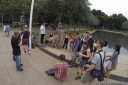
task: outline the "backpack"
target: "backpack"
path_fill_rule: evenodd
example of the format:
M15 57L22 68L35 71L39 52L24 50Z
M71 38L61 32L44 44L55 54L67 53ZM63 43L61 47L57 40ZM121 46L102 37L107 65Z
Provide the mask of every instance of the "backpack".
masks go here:
M80 51L82 46L81 43L81 39L79 37L79 45L77 51L79 52Z

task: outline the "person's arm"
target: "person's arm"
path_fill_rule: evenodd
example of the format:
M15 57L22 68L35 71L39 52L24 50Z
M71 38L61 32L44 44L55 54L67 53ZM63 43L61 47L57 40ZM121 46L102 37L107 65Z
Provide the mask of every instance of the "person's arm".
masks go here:
M95 68L95 67L98 62L98 57L96 53L94 56L94 57L91 62L92 63L86 71L87 72L88 72Z
M18 46L21 46L23 41L22 42L23 38L23 33L20 37L20 42Z
M95 64L91 64L85 72L86 73L94 69L96 65Z
M113 53L111 57L105 61L113 60L112 59L118 56L118 53L116 52L114 53Z
M58 64L56 64L50 69L55 70L58 68Z

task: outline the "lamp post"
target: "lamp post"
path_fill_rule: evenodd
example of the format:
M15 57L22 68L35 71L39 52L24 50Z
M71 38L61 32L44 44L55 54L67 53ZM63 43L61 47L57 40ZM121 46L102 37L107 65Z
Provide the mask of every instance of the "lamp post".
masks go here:
M30 15L29 26L30 35L29 40L29 47L31 51L31 46L32 48L31 44L31 40L32 28L32 22L33 12L34 4L34 0L32 0L31 5Z

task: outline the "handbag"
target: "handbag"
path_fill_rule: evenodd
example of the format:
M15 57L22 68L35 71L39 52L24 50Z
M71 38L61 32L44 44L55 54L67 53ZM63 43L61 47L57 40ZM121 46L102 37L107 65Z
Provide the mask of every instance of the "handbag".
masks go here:
M94 77L95 78L97 78L99 82L104 81L105 72L103 64L104 64L105 55L104 54L104 58L102 62L102 57L100 53L97 53L100 55L101 63L101 69L99 70L95 69L91 70L90 75Z

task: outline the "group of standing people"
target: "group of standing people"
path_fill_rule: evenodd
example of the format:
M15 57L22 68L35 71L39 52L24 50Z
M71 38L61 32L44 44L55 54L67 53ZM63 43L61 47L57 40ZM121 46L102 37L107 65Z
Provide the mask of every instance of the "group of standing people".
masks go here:
M109 78L110 74L111 71L116 69L118 62L118 57L120 53L121 46L117 44L116 46L115 44L115 50L112 55L107 55L107 50L106 52L105 48L108 44L108 42L104 40L98 40L96 43L91 33L87 32L85 34L85 38L84 35L81 35L81 37L79 37L79 33L75 33L69 37L68 33L60 29L58 29L58 38L56 41L56 43L61 47L59 48L63 48L67 49L68 45L69 44L72 60L71 59L71 63L69 66L68 63L64 60L66 60L65 55L61 54L60 57L60 62L56 64L50 69L47 71L45 72L49 75L50 75L54 76L57 80L65 80L65 79L67 75L68 67L75 67L77 62L78 70L77 72L78 76L74 79L77 80L81 79L81 85L88 83L88 85L91 85L94 79L96 78L100 81L102 81L104 80L104 76L107 80ZM29 44L29 39L30 33L27 28L28 27L24 27L24 30L19 33L20 32L14 32L14 35L12 36L11 43L13 50L13 55L16 61L16 67L17 71L23 71L22 67L23 65L21 62L21 48L19 47L23 46L24 52L25 53L30 53L29 49L28 48ZM40 43L43 44L44 42L44 38L46 33L45 26L45 22L40 28L40 36L41 34ZM49 35L49 41L55 43L55 41L53 37L53 32L50 32ZM105 69L104 63L105 61L109 61L109 64L108 64ZM89 64L87 65L89 65L85 70L85 65ZM65 32L65 36L64 34ZM53 43L52 44L53 46ZM100 75L97 75L98 74Z
M112 55L107 55L107 51L105 49L108 44L109 43L105 40L98 40L96 43L92 35L92 33L86 32L84 38L84 34L83 36L82 34L80 38L78 33L75 33L69 37L68 33L65 33L65 37L63 37L61 44L62 47L67 49L68 43L69 45L72 59L71 61L71 65L70 63L69 67L73 67L77 65L78 66L78 70L77 72L78 76L74 79L77 80L81 79L81 85L88 83L88 85L92 85L93 80L96 78L100 81L103 81L104 79L108 80L110 75L110 73L111 71L116 69L118 61L118 57L120 53L121 45L115 45L115 47L114 51ZM63 72L66 74L68 72L64 72L69 68L67 68L68 66L65 62L65 64L63 67L62 64L60 64L62 61L58 64L56 69L52 68L52 73L55 73L54 76L57 74L60 76L64 76L58 73L60 68L61 70L65 68L67 69ZM61 40L62 31L61 33L60 31L58 38ZM109 61L108 65L106 66L104 66L104 62L106 62ZM52 31L50 35L52 38L53 36ZM47 72L46 72L47 74L49 73ZM63 46L62 44L63 41ZM63 61L64 62L65 58ZM85 66L88 65L87 67ZM99 74L98 76L96 75ZM64 77L66 77L65 75Z
M6 32L9 37L10 35L11 27L8 25L4 25L3 28L4 33L5 32L6 35Z
M25 55L26 53L30 53L30 51L28 47L29 45L29 39L30 33L27 28L27 26L24 26L24 30L23 30L20 32L14 32L14 34L11 39L12 51L14 61L16 61L16 67L17 71L23 71L22 67L23 65L21 62L21 47L23 47Z

